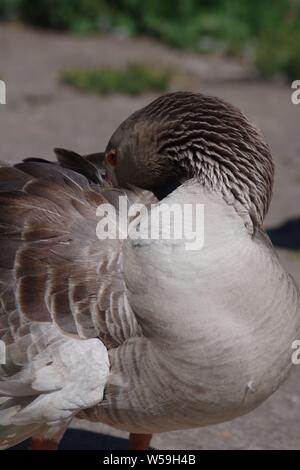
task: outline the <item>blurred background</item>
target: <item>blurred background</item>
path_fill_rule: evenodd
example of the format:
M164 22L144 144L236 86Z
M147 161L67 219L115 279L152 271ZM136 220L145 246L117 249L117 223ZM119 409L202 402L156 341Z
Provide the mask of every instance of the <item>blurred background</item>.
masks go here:
M52 157L54 147L66 147L82 153L102 151L116 126L131 113L164 92L178 90L191 90L218 96L241 108L262 131L271 147L277 169L273 201L266 225L282 260L300 285L300 106L292 103L292 82L300 79L300 0L29 0L0 0L0 79L5 81L7 89L6 104L0 106L1 160L13 163L27 157ZM203 429L155 435L153 447L171 449L300 449L300 370L296 368L291 378L275 395L256 411L232 422ZM63 442L62 449L125 449L127 435L105 427L76 420Z

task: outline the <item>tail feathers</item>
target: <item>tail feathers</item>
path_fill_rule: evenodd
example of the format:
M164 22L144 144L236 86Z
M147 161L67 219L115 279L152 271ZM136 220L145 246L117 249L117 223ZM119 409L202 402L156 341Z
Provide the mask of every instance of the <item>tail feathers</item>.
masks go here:
M24 426L15 426L17 425L4 426L0 425L0 450L7 449L16 445L25 440L31 438L33 435L42 433L42 427L38 424L32 424Z
M81 409L93 407L102 401L105 386L109 372L109 360L107 350L103 343L96 338L81 340L63 336L54 325L45 322L38 324L32 323L25 336L15 338L15 342L7 347L7 357L6 372L0 379L0 448L7 448L33 435L49 439L58 438L67 427L71 420ZM29 362L15 368L13 358L17 359L14 350L20 348ZM34 354L30 355L28 349L28 342L23 340L28 336L29 340L29 349L33 350Z
M15 445L29 438L33 435L41 432L41 423L30 423L23 426L16 425L11 423L15 416L23 409L27 406L31 399L21 399L9 398L3 399L2 397L0 408L0 449L6 449Z
M0 396L15 397L19 397L17 396L23 397L36 395L37 391L33 389L31 385L24 383L26 384L13 380L7 380L4 382L5 381L0 381Z
M1 398L2 403L0 406L0 428L5 427L15 423L12 422L16 416L24 409L26 408L28 404L32 402L33 398L32 397L28 398L12 398L6 397L8 398Z
M70 419L49 425L29 419L26 415L28 410L39 398L36 399L32 397L21 398L9 398L5 399L1 398L0 413L0 451L14 446L25 440L33 437L37 437L40 439L50 439L59 442L68 426L70 422ZM25 419L22 420L22 413L25 413Z

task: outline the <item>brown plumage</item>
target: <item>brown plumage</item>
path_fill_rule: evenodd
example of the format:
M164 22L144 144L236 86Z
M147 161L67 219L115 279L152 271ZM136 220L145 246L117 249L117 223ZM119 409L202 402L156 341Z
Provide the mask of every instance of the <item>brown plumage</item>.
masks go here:
M112 136L106 150L118 148L118 163L116 167L116 177L120 185L132 184L141 186L154 192L161 198L190 178L196 177L202 185L211 190L220 190L229 204L234 204L240 213L246 212L255 226L261 226L270 204L274 173L274 167L270 151L259 132L238 109L218 98L199 94L184 92L176 92L161 97L125 120Z
M106 152L83 157L73 152L57 149L58 163L33 158L11 168L0 168L0 333L7 346L7 362L1 369L0 394L4 401L0 408L0 418L5 423L0 430L0 445L7 447L30 436L42 436L45 440L61 434L75 414L135 433L147 433L195 427L224 421L249 412L275 391L291 369L291 344L300 332L300 294L291 277L284 270L261 227L271 199L274 168L269 149L254 126L235 108L219 99L191 93L173 93L160 98L128 118L111 137ZM183 240L99 240L96 235L97 207L108 202L117 208L118 195L125 195L130 203L156 204L152 211L160 208L157 197L167 204L204 204L206 241L202 250L187 252ZM103 177L106 171L111 183L124 189L113 188Z

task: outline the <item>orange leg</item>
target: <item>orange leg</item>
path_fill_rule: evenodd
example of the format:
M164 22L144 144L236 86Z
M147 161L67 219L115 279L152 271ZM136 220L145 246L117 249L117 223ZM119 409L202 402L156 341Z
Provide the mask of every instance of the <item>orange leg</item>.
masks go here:
M150 442L152 438L152 434L139 434L131 433L129 439L129 449L132 450L146 450L149 448Z
M32 438L31 440L30 449L33 450L57 450L58 446L59 443L57 441L48 439L42 439Z

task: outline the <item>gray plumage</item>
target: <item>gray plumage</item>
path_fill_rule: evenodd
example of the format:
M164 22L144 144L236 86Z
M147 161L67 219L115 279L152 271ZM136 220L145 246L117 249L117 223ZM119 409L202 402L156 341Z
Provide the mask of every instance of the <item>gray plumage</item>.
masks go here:
M84 159L79 155L60 150L60 165L34 160L9 168L0 168L0 254L1 337L7 346L7 362L1 369L0 393L2 397L0 416L2 446L6 447L37 433L49 437L60 434L74 415L101 421L132 432L156 432L201 426L228 420L252 410L276 390L291 370L292 342L300 336L300 295L295 283L282 267L262 226L272 195L273 165L269 149L256 129L237 109L218 99L190 93L174 93L162 97L127 119L113 135L105 153L115 152L116 162L104 164L112 182L123 189L114 189L102 180L103 156ZM186 239L170 240L98 240L96 236L96 207L107 202L114 204L121 193L131 202L156 203L152 211L161 210L163 204L205 204L205 244L200 251L186 251ZM141 234L146 228L146 217L140 220Z

